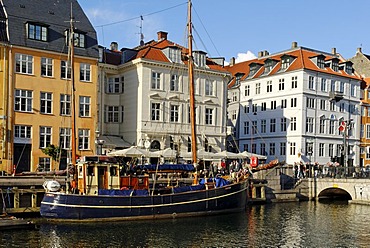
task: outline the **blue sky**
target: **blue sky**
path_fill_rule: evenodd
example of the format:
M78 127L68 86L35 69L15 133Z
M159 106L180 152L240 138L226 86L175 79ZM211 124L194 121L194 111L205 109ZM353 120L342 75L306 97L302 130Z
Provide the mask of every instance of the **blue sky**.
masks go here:
M370 0L227 0L193 0L193 23L195 27L195 44L194 49L206 51L210 57L225 57L227 62L232 57L243 57L248 51L256 55L259 51L266 50L272 53L279 52L290 48L293 41L297 41L299 46L303 46L329 53L334 46L340 54L346 58L354 56L358 47L362 47L364 53L370 54L370 21L368 17L370 9ZM182 45L186 45L186 29L187 7L186 0L78 0L97 32L99 44L108 47L112 41L118 42L119 48L126 47L131 48L139 44L140 16L143 16L143 31L146 42L157 38L157 31L168 31L168 39Z

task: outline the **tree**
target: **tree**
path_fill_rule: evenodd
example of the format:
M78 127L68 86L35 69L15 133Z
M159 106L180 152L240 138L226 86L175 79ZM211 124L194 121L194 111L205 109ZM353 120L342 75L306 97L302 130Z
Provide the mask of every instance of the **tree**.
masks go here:
M51 157L54 161L59 162L60 162L60 160L61 156L65 156L66 154L66 150L62 149L58 146L52 145L54 144L50 144L45 148L41 149L43 153Z

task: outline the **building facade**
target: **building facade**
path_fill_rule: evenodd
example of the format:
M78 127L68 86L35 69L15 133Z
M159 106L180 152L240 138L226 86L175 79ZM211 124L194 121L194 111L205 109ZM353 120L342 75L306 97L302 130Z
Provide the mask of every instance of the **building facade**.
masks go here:
M177 151L180 158L191 150L191 136L189 112L189 91L187 61L187 49L168 40L166 32L158 32L158 40L149 42L133 49L122 49L117 52L117 44L113 43L111 49L101 48L100 79L99 95L101 100L99 120L102 140L111 139L112 136L121 138L120 145L112 146L103 145L106 152L115 149L122 148L123 140L130 145L134 145L151 150L162 150L168 148ZM224 150L226 134L226 105L227 83L231 78L229 73L223 68L223 59L209 59L203 51L197 51L193 53L195 64L195 92L197 132L199 137L197 143L199 149L216 152Z
M270 55L267 51L260 52L258 58L248 61L235 64L231 63L227 68L234 75L234 80L229 85L230 93L240 100L231 103L229 107L229 123L235 126L235 134L239 149L267 156L269 160L277 158L289 164L296 162L316 162L323 164L343 158L345 165L359 165L360 139L360 126L355 124L360 122L361 78L353 72L352 62L344 60L335 50L329 53L298 46L293 41L291 49ZM344 129L339 127L344 125Z
M68 39L70 28L71 13L75 20L74 39L74 67L76 115L76 135L78 150L78 156L93 154L95 149L96 109L97 70L98 54L96 32L76 0L61 0L57 1L43 0L32 1L20 0L15 1L1 0L1 18L1 77L0 81L2 97L1 114L1 155L0 159L1 171L14 172L35 171L39 169L48 171L65 168L68 158L68 152L71 148L72 112L72 89L71 60L69 56L69 48ZM61 149L61 162L57 163L41 150L53 144Z

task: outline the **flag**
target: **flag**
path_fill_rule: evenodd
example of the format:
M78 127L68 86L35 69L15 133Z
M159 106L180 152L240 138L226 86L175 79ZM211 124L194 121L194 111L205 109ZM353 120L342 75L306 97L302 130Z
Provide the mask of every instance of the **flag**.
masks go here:
M340 124L339 128L338 128L340 132L344 132L346 129L346 125L345 121L342 121Z

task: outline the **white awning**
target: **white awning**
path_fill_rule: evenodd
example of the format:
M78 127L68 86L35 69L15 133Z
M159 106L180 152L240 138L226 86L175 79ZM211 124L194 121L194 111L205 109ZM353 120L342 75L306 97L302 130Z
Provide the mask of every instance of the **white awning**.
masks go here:
M107 147L114 148L118 147L119 148L126 148L131 146L132 145L128 142L124 140L119 136L105 135L103 135L99 137L98 140L103 141L103 147Z

